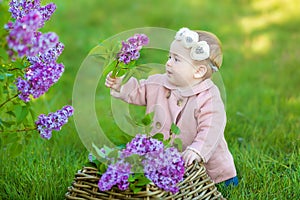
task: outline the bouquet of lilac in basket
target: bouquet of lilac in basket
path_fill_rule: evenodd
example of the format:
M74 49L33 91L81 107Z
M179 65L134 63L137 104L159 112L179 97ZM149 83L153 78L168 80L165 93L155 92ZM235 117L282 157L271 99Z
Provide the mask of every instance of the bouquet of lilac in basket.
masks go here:
M184 162L178 149L181 149L181 141L177 139L173 139L172 134L179 134L179 129L174 123L171 127L169 139L165 140L161 132L151 136L148 134L137 134L132 140L122 147L110 148L106 146L100 149L93 145L97 153L96 157L90 154L89 158L90 162L95 164L99 170L101 177L98 184L100 191L106 191L116 186L120 190L129 190L135 193L139 192L148 184L152 182L159 188L163 189L165 191L175 193L180 189L176 185L183 180L184 170L185 172Z

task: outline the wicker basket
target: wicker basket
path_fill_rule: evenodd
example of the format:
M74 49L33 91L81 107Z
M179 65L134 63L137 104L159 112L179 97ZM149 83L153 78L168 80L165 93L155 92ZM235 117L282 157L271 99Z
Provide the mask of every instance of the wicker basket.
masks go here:
M74 181L68 189L68 191L65 195L66 199L80 200L84 199L95 200L104 199L102 200L111 199L131 199L133 200L142 199L146 200L151 199L180 199L184 200L189 199L206 199L204 200L213 199L225 199L222 195L217 189L213 181L209 177L206 172L204 165L200 163L195 163L186 169L184 176L184 180L178 184L179 188L179 192L175 194L170 193L162 190L157 187L153 184L149 184L141 191L137 193L134 193L128 190L124 191L120 191L117 187L115 187L108 191L103 192L98 189L98 182L100 178L97 169L92 167L85 167L77 173L76 172Z

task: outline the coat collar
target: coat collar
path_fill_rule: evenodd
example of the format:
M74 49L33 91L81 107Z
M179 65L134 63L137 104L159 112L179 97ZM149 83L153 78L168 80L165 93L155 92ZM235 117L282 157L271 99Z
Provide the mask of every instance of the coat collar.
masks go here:
M180 90L175 86L169 83L167 79L167 75L164 74L164 77L163 86L172 91L173 90L174 90L179 93L182 97L187 97L191 96L196 95L210 88L214 85L213 81L211 79L207 79L201 82L201 83L194 86L188 89L184 90Z

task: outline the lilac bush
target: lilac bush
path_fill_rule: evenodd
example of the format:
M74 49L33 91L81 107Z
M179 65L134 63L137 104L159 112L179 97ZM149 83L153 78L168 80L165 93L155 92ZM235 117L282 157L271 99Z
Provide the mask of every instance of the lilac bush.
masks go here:
M49 20L56 8L55 4L51 3L43 7L40 4L40 0L32 0L34 1L23 0L19 1L13 0L10 3L9 11L11 12L11 16L15 19L15 22L9 22L7 26L9 33L6 39L9 49L9 53L12 58L15 52L19 58L26 56L31 65L25 70L24 78L18 77L15 83L19 92L19 98L25 102L30 101L30 96L37 98L47 92L51 86L59 80L64 70L64 65L60 63L56 63L57 58L62 52L65 46L60 42L58 40L58 36L54 33L49 32L44 34L38 31L39 28L43 27L45 21Z
M64 48L64 45L58 41L58 36L54 33L47 33L43 34L37 30L44 25L45 21L49 20L56 8L55 4L51 3L43 7L40 6L40 0L28 1L24 0L18 1L12 0L10 3L10 8L9 10L16 21L8 23L7 28L9 30L9 34L7 37L7 43L10 50L9 51L11 58L16 53L18 57L22 58L23 56L27 56L28 61L32 64L25 71L24 78L18 77L15 82L18 90L20 91L19 98L26 102L30 101L30 96L37 98L46 93L53 84L59 80L64 70L64 65L55 63Z
M11 18L4 27L7 33L1 36L0 47L1 52L7 52L7 55L0 55L0 87L3 89L0 95L0 139L3 143L4 149L13 149L8 147L10 146L27 144L29 138L31 138L29 132L34 131L38 131L41 137L47 139L51 138L53 130L59 131L63 125L67 123L69 117L72 116L74 111L72 106L65 106L61 109L52 113L39 115L36 121L34 119L34 113L31 108L31 99L39 97L44 94L59 80L63 73L65 66L61 63L56 63L64 48L64 44L60 42L56 33L52 32L43 33L40 30L51 17L57 7L53 2L41 7L40 0L11 0L7 14L10 14ZM21 138L17 140L13 139L21 132L25 132ZM12 151L11 155L20 153L20 151Z

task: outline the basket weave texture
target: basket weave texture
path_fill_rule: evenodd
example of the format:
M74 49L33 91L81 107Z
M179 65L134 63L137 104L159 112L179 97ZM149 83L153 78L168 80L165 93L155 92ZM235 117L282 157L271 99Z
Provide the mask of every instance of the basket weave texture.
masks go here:
M153 184L149 184L141 191L137 193L134 193L128 190L122 191L115 187L108 191L100 191L98 188L98 184L100 177L96 168L90 167L84 167L76 173L72 186L68 187L68 191L65 195L65 199L81 200L85 199L94 200L106 200L117 199L121 200L126 199L138 200L142 199L144 200L153 199L174 200L172 199L185 200L190 199L194 200L199 199L206 199L204 200L213 199L225 199L222 195L217 189L214 183L207 174L204 165L200 163L194 163L185 169L184 180L178 184L179 188L179 192L175 194L170 193L163 190L159 188Z

